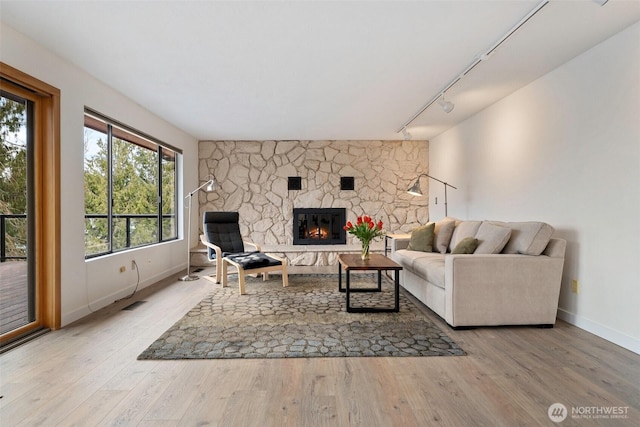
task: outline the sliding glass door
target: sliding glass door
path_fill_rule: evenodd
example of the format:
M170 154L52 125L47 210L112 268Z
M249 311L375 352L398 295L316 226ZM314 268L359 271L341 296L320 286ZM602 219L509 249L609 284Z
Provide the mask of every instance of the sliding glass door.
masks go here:
M43 331L59 328L61 323L60 302L60 250L61 246L60 219L60 90L0 61L0 353Z
M34 102L30 98L30 94L17 88L12 90L4 84L0 94L0 235L0 336L37 321L37 295L34 271L36 248L33 217L34 205L33 145L34 141Z

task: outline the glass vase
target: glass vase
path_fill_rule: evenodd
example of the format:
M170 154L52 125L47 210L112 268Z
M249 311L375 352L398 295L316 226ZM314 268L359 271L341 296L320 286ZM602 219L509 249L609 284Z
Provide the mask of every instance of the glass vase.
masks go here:
M364 260L368 260L370 257L370 253L369 242L364 242L363 240L362 244L361 259Z

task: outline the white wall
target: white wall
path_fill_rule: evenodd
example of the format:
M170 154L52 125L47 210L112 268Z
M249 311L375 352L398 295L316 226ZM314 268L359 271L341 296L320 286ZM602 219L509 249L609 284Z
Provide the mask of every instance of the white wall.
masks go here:
M182 239L156 246L129 251L89 261L84 260L84 236L83 143L83 114L85 105L183 150L185 164L197 165L197 140L147 111L127 98L61 58L53 54L26 37L5 25L0 25L0 60L17 69L60 89L61 93L61 231L62 238L61 275L62 322L63 326L88 314L92 310L105 306L133 291L137 280L136 272L131 270L131 260L135 259L139 266L140 289L186 267L186 244ZM184 180L191 189L197 181L197 168L188 168L185 172ZM127 272L119 273L119 266L126 266Z
M431 141L430 146L430 173L459 187L449 192L449 216L470 219L520 220L542 220L554 225L557 236L569 240L560 300L559 317L640 354L640 159L640 24L635 24ZM433 205L435 196L442 200L440 186L431 184L430 199L432 217L443 217L442 204ZM571 279L579 279L579 294L570 291Z

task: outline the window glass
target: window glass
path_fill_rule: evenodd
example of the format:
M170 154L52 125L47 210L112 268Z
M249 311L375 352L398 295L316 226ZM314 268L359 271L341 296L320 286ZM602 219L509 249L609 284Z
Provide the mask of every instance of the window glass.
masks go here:
M107 129L105 123L98 127L94 122L91 127L86 125L84 131L84 182L85 204L85 255L92 255L109 252L110 248L108 217L108 179L107 146Z
M176 191L176 152L130 130L87 114L85 120L85 252L89 257L177 238L176 208L177 204Z
M176 153L169 149L162 147L162 154L161 174L162 184L162 236L163 240L177 238L176 196Z

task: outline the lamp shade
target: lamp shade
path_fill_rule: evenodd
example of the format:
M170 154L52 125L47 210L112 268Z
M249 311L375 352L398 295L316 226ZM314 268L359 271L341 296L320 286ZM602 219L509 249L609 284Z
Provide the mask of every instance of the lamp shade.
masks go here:
M417 196L422 196L423 194L421 191L420 185L419 182L419 177L414 184L409 188L407 192L412 195Z
M210 179L207 186L205 190L208 192L210 192L214 190L218 187L218 184L214 177L211 179Z

